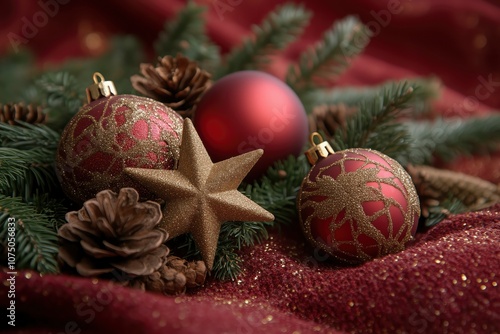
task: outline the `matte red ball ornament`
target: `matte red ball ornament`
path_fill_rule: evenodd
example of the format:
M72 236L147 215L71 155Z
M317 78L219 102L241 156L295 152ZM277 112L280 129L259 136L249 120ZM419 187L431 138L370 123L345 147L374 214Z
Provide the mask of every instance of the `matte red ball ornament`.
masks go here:
M300 100L290 87L274 76L259 71L243 71L231 74L217 81L202 98L197 107L193 118L193 122L212 160L219 161L260 148L264 150L264 154L249 174L247 180L254 179L260 176L275 162L286 158L290 155L299 155L307 142L308 130L308 120L303 106Z
M311 137L312 148L305 153L313 166L302 183L297 202L301 226L306 237L314 246L318 247L340 261L350 263L360 263L378 257L403 250L405 246L415 235L420 214L420 206L417 193L409 175L399 163L380 152L368 149L351 149L335 152L326 141L316 145L313 139L322 137L315 132Z
M152 194L124 174L124 167L134 167L158 169L172 169L179 157L182 128L182 118L170 108L152 99L129 95L117 95L113 83L105 80L99 72L93 75L95 84L87 88L88 103L72 118L63 131L59 145L56 160L56 169L63 190L73 201L81 203L93 197L100 191L108 189L118 193L121 188L130 187L137 189L143 198L152 198Z

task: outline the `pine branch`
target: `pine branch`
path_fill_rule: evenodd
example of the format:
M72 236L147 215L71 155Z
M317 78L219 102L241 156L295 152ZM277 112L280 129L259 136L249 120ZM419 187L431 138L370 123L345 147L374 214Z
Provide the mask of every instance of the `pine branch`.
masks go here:
M291 156L286 160L276 162L274 166L270 167L265 176L259 181L245 187L244 193L254 201L265 209L274 214L276 223L288 224L293 223L296 216L296 207L295 203L297 194L303 179L308 172L310 168L304 156L297 158Z
M26 200L31 199L36 193L46 193L58 188L59 183L56 178L53 166L55 151L43 148L39 149L22 150L5 147L0 147L0 193L5 195L14 196L20 196Z
M302 54L297 67L290 66L287 76L286 81L300 96L317 86L328 86L348 67L352 59L361 53L369 42L370 36L370 31L355 17L349 16L333 25L330 29L326 31L321 40L314 48L309 50Z
M381 152L392 157L397 157L409 147L405 126L394 122L399 113L406 107L418 90L405 82L384 89L382 95L375 98L370 102L363 101L359 107L360 109L348 122L346 127L337 133L332 143L333 149L338 150L350 148L370 148Z
M236 71L254 68L268 61L268 56L274 53L278 50L283 49L291 43L295 41L302 33L309 21L311 13L305 10L303 6L299 6L292 4L287 4L277 8L273 11L262 21L260 25L253 27L254 38L246 38L240 47L233 49L230 54L226 57L226 66L220 67L216 73L215 78L219 78Z
M0 123L0 147L13 148L21 150L28 150L38 148L44 148L55 151L57 149L60 137L58 133L44 125L34 125L23 122L18 122L21 126L14 126L2 123Z
M31 203L35 208L36 212L37 212L47 217L48 226L54 230L54 231L58 231L60 227L66 223L65 216L67 212L71 211L70 208L73 203L68 200L60 191L60 196L53 193L47 193L40 195L34 197Z
M50 221L47 216L36 212L34 207L23 202L21 198L7 197L0 194L0 239L3 244L7 244L7 222L9 218L14 218L16 222L16 269L32 269L42 273L58 273L58 268L56 257L58 250L58 243L57 234L50 225Z
M257 243L260 243L268 238L268 233L266 227L272 226L274 224L267 222L228 222L222 225L220 237L223 240L235 240L232 244L235 249L240 249L247 246L252 246Z
M205 29L205 21L203 16L207 7L198 5L190 1L176 16L173 20L169 21L165 24L164 30L160 33L154 47L158 56L170 55L174 56L180 53L192 60L197 61L200 67L208 71L211 71L220 64L220 52L218 46L212 43L207 36Z
M454 197L451 197L446 200L439 203L438 205L428 208L429 212L429 216L425 218L421 224L427 228L431 227L439 223L450 215L453 214L459 214L467 212L467 208L459 199Z
M212 273L215 279L221 280L236 279L241 272L241 259L237 253L232 245L220 240L217 249L214 262Z
M470 118L463 120L456 119L452 120L439 120L433 123L429 122L406 122L405 125L410 136L411 142L407 151L398 158L405 165L409 163L416 165L431 164L433 157L438 157L448 161L462 154L470 154L491 151L492 148L498 148L498 143L500 139L500 115L493 114L486 117L482 117Z
M316 105L334 105L343 104L347 106L356 106L363 102L371 101L378 96L383 95L383 93L398 83L395 81L389 81L380 85L369 87L340 87L329 90L319 89L308 92L303 98L304 104L312 106L306 110L310 112ZM431 77L429 78L420 78L405 80L408 84L415 88L419 87L414 93L408 102L414 115L420 114L429 110L429 102L439 96L441 84L437 78Z
M50 72L43 75L36 83L39 98L46 103L45 111L48 113L48 126L56 130L62 130L67 123L79 109L83 103L83 97L85 93L82 83L77 81L75 77L66 72L60 72L50 73Z

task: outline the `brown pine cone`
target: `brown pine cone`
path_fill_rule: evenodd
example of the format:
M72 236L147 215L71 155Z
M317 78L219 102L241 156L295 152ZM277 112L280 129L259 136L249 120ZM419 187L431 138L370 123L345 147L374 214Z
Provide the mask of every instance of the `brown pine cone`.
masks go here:
M58 232L60 239L59 257L63 262L76 269L81 276L97 276L109 274L116 270L132 277L151 275L163 266L169 251L163 243L167 240L168 234L165 230L158 228L162 215L159 204L151 201L139 203L139 196L136 190L131 188L122 188L118 195L110 190L100 191L95 198L85 202L80 210L67 213L66 218L68 223L62 226Z
M14 104L0 104L0 123L6 123L11 125L15 125L17 121L22 121L27 123L36 124L42 124L46 122L47 116L43 111L42 107L31 104L27 106L23 103L18 103Z
M132 85L137 91L146 96L161 102L173 109L184 117L190 117L201 97L211 85L211 75L204 70L200 69L196 63L181 55L177 55L177 57L167 56L159 59L159 63L155 68L152 64L144 63L140 65L140 71L142 75L133 75L131 78Z
M324 135L328 139L332 138L337 130L345 127L347 123L347 119L352 115L357 112L357 108L349 107L343 104L336 105L321 105L317 106L313 109L312 113L308 115L310 133L319 132Z
M430 207L437 206L451 195L457 198L471 211L478 210L485 208L500 202L500 187L482 179L461 173L439 169L428 166L418 166L408 165L407 169L415 186L421 202L423 216L428 217Z
M186 288L192 288L200 286L204 284L207 272L207 269L203 261L196 261L188 262L187 260L174 256L169 256L165 265L161 267L158 271L142 279L146 290L157 292L170 295L176 295L185 293Z

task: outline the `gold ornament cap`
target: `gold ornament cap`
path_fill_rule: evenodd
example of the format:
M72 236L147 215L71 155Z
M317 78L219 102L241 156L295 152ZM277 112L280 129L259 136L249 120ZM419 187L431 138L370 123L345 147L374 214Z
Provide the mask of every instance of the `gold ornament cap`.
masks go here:
M111 81L105 81L104 76L98 72L93 73L93 78L94 84L90 85L92 86L87 87L86 91L87 99L88 103L99 99L105 97L113 96L118 95L114 83Z
M310 164L313 165L321 158L324 158L331 154L335 153L333 149L330 144L326 141L324 141L323 137L317 132L313 132L310 136L310 142L312 147L305 152L305 154ZM317 139L318 143L314 140Z

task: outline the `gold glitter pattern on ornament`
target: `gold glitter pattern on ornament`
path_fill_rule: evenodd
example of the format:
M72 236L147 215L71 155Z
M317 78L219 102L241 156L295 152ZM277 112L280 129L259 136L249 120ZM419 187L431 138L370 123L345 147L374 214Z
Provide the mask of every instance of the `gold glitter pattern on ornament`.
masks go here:
M212 268L216 250L221 224L226 221L272 221L275 217L236 189L263 153L261 149L250 152L213 164L190 119L186 118L184 121L180 156L177 170L158 170L138 168L126 168L126 174L166 201L163 217L160 226L168 231L170 239L185 233L191 233L196 244L208 268Z
M138 187L135 183L123 174L123 168L128 167L138 167L160 169L173 168L180 155L180 141L182 130L182 118L171 109L151 99L128 95L99 99L85 106L73 118L64 130L59 147L57 159L57 168L63 189L73 200L82 202L94 196L98 192L105 189L116 191L124 187ZM143 197L147 197L142 190L138 189Z
M412 239L412 230L415 231L416 218L420 215L420 207L417 193L408 173L394 160L379 152L367 149L351 149L334 153L340 159L333 159L329 164L313 167L303 182L298 200L301 224L307 239L312 243L338 259L354 263L363 262L390 253L398 252L404 249L406 243ZM319 221L327 222L331 240L315 240L311 226ZM341 228L343 235L350 233L350 237L339 241L335 234L340 232ZM389 188L391 193L403 195L400 201L386 194ZM346 163L355 163L358 167L353 171L346 170ZM334 178L327 173L333 168L340 172ZM370 246L370 252L366 252L366 240L375 240ZM366 203L378 209L367 213ZM403 215L396 217L390 212L396 209ZM377 226L386 225L387 236ZM317 175L312 178L311 174L315 171L318 167ZM375 160L369 155L376 155L381 159ZM403 221L395 221L402 216ZM307 215L302 214L307 209Z

